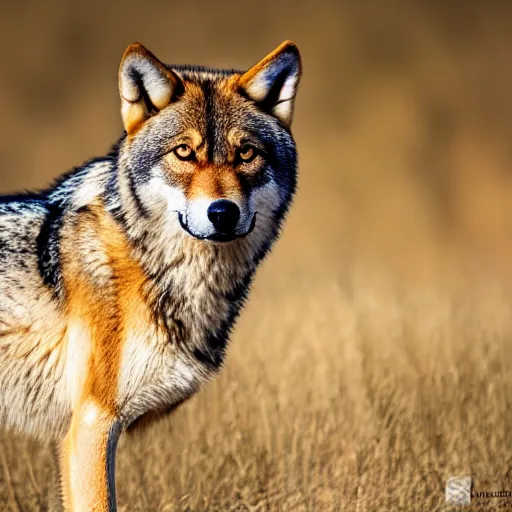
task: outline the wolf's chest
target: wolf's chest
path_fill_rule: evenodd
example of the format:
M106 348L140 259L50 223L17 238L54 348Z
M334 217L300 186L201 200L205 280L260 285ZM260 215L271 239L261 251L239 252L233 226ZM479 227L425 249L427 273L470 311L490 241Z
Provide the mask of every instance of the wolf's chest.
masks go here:
M235 318L235 313L240 307L232 295L214 294L206 284L186 293L170 294L157 312L150 315L142 315L134 322L124 341L118 391L121 415L131 420L151 410L166 410L193 393L216 372L222 362L230 328Z

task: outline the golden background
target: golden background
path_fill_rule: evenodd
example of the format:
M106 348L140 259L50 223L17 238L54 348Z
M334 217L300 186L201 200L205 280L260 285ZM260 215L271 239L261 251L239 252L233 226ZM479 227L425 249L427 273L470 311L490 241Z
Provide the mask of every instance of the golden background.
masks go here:
M118 498L120 510L253 510L446 511L443 488L449 476L471 475L477 491L511 490L512 234L512 30L512 5L504 2L299 2L262 1L254 2L99 2L6 2L0 8L1 77L0 84L0 192L11 192L47 185L54 177L91 157L105 154L121 133L116 71L125 46L139 40L165 62L202 64L217 67L249 67L285 39L293 39L301 50L304 68L293 126L300 157L300 189L280 241L260 270L249 302L235 331L225 368L215 381L174 414L144 434L121 440L118 456ZM0 441L0 510L39 510L45 508L51 462L46 449L7 433ZM473 499L475 510L512 507L512 501Z

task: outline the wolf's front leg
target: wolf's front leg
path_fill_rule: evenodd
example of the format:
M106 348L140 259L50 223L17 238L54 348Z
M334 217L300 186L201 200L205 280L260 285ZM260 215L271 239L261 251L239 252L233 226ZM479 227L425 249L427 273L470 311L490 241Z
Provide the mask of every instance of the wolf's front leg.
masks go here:
M111 512L116 510L115 477L115 452L117 443L121 430L121 424L113 415L103 410L92 401L85 401L78 409L74 411L69 430L61 446L61 466L63 501L65 510L75 512L106 511Z

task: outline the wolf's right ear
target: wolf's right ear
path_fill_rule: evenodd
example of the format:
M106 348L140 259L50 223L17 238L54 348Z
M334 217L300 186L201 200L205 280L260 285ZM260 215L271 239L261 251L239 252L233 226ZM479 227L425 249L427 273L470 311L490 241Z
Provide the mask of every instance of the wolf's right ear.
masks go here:
M132 133L150 116L166 107L177 96L183 91L183 83L176 73L169 69L148 50L139 43L134 43L125 50L121 61L118 78L120 95L122 104L121 108L122 118L125 129L128 134Z

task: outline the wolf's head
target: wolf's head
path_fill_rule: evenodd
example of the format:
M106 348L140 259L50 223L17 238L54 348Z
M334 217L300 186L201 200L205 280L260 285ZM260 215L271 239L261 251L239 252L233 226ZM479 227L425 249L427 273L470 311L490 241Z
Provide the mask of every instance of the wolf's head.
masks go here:
M126 188L131 198L132 214L155 220L155 227L162 222L196 239L217 242L229 242L249 236L254 232L276 232L293 194L296 182L296 150L290 130L294 101L301 70L300 54L292 42L285 42L248 71L216 70L197 67L165 65L140 44L129 45L123 56L119 73L119 84L122 106L122 118L127 135L120 149L119 162L128 184Z

